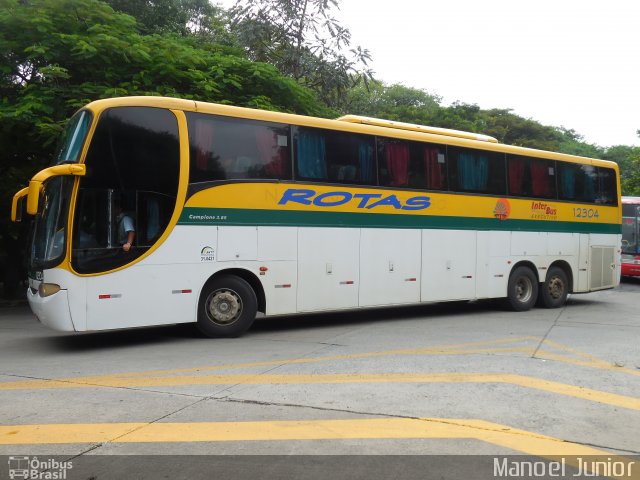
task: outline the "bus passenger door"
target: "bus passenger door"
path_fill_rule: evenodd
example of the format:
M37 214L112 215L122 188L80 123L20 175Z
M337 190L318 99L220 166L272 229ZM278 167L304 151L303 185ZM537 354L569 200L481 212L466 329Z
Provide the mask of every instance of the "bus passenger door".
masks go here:
M358 307L359 272L359 249L360 229L354 228L310 228L299 228L298 241L298 295L297 299L298 311L305 312L320 310L329 310Z
M420 302L420 271L421 239L420 230L363 229L361 233L360 256L360 283L359 306L372 306L416 303Z
M422 277L421 298L422 302L475 299L476 295L476 232L463 230L422 230Z

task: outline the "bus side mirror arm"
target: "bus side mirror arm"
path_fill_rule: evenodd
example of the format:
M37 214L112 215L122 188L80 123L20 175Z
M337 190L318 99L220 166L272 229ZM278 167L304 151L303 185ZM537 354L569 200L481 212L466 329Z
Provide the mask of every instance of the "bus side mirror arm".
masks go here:
M11 211L11 222L20 222L21 218L22 208L19 208L20 202L28 193L28 187L25 187L16 193L13 197Z
M27 208L27 213L34 216L38 211L39 196L44 182L50 178L56 176L63 176L67 175L80 176L84 176L86 173L86 164L63 164L47 168L37 173L31 180L28 187Z

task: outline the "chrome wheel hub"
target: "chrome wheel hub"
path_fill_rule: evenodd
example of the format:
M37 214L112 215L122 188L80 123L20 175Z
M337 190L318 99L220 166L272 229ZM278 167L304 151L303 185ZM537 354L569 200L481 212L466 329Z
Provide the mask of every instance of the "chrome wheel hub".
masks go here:
M522 277L517 280L515 287L516 297L520 302L525 303L531 299L533 287L530 279L526 277Z
M240 316L242 312L242 301L239 295L231 289L222 289L214 292L210 295L207 301L207 312L210 318L214 323L228 325L236 321Z

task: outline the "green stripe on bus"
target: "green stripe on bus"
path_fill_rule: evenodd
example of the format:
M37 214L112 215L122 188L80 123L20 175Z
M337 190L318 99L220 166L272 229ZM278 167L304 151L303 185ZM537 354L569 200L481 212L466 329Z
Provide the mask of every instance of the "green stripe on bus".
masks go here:
M617 234L621 233L621 226L617 224L539 220L532 220L462 217L367 213L302 211L198 208L188 207L183 210L178 223L182 225L259 226L282 226L368 228L400 228L478 230L493 230L547 232L592 233Z

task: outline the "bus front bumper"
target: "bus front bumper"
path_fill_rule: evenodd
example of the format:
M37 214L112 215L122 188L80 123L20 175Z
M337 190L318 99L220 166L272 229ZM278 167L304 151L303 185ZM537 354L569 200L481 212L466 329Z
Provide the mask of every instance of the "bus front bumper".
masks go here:
M31 309L40 322L50 328L60 331L76 331L71 316L68 298L67 294L67 290L61 290L56 293L46 297L42 297L37 290L28 287L27 292L27 298Z

